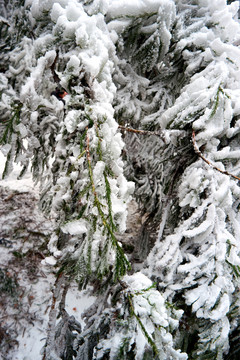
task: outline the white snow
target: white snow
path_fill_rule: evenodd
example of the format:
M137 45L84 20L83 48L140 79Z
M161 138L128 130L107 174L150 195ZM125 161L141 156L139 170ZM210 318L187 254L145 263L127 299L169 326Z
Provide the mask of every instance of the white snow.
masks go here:
M112 0L109 5L108 12L108 14L112 17L110 18L125 16L136 16L141 14L142 15L146 13L148 14L152 12L157 12L161 3L163 3L166 1L152 0L130 0L132 1L125 0L121 0L121 2L118 0Z
M66 126L67 131L70 133L74 132L76 130L77 126L80 121L81 112L77 110L70 110L66 116L64 120L64 122Z
M1 151L3 149L0 149L0 186L9 187L10 189L17 190L21 192L25 192L32 191L36 194L38 194L38 185L34 184L30 172L26 173L24 177L18 181L18 177L21 171L21 166L19 165L15 165L10 177L7 178L3 180L2 177L3 172L6 158L5 157Z
M85 326L85 322L83 317L82 316L82 315L86 309L88 309L96 300L98 298L92 295L89 295L89 293L92 293L92 288L88 286L85 290L79 291L77 285L72 285L68 291L67 293L66 300L66 310L71 317L72 314L81 325L83 330Z
M18 336L17 341L20 343L15 351L10 352L11 359L18 360L31 360L33 359L40 360L41 358L40 352L44 345L45 339L48 323L48 311L50 307L52 294L51 290L54 280L53 276L48 275L48 278L39 278L37 283L32 285L26 290L30 293L33 300L30 310L31 312L36 314L37 318L31 326L29 323L24 332Z
M71 221L61 226L61 230L65 233L68 233L72 235L79 235L83 234L87 232L86 221L81 219L79 220L77 220Z
M57 261L56 260L53 256L48 256L50 257L47 257L43 260L41 261L42 265L49 265L53 266L56 265Z

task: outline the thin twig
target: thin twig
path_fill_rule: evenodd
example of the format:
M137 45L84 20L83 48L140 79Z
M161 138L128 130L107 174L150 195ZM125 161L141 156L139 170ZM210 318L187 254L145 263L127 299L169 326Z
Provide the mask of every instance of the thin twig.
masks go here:
M158 136L163 138L163 133L161 132L157 132L144 130L140 130L127 127L126 127L119 125L118 126L120 129L125 131L134 133L142 135L153 135Z
M214 169L223 174L233 177L235 179L240 181L240 177L236 176L237 175L232 174L225 170L222 170L212 163L207 159L205 158L199 149L196 143L195 135L195 131L193 129L192 131L192 140L194 149L197 155L206 163Z

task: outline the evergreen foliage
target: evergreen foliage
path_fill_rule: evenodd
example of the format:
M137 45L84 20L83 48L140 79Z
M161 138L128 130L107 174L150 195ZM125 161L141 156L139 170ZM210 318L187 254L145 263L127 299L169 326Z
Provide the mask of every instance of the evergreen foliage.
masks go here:
M239 188L236 181L216 171L216 166L224 173L229 172L239 177L237 142L239 109L236 105L239 92L236 73L238 66L238 49L231 46L236 34L227 30L233 27L238 29L238 24L233 22L231 14L226 12L226 6L224 2L215 7L215 3L201 2L201 4L178 1L176 5L177 18L171 30L172 38L169 49L161 63L156 63L154 73L152 63L148 73L143 74L133 59L132 66L133 72L127 74L122 62L119 67L119 78L121 82L117 106L120 118L125 118L131 126L137 125L150 129L164 129L167 136L175 140L162 143L155 137L144 137L140 143L137 138L127 137L129 167L128 176L136 181L136 193L142 205L160 224L157 240L146 261L144 273L149 276L154 276L163 292L179 304L183 301L192 308L191 318L195 313L198 336L198 344L194 349L186 349L192 358L222 358L229 350L227 333L237 325L229 319L230 305L237 302L236 291L238 284L238 228L238 208ZM197 158L191 143L193 130L196 132L196 141L205 159L209 160L207 165ZM235 263L230 265L228 259L233 245ZM125 108L126 98L132 105ZM169 93L167 106L164 95ZM148 96L142 102L142 93ZM188 335L182 330L182 339ZM129 57L121 50L121 56ZM135 89L134 94L129 88Z
M227 5L225 0L173 0L119 1L35 0L19 1L1 1L0 32L1 36L0 75L0 145L7 158L3 177L10 175L14 161L22 165L21 177L30 166L34 180L40 183L40 208L54 221L55 229L49 242L50 255L44 262L58 268L43 359L47 360L68 359L227 359L239 355L239 347L234 349L239 330L240 227L239 150L240 116L239 97L240 51L238 47L240 28L236 18L237 2ZM132 194L138 201L146 220L138 242L148 238L147 251L141 258L141 271L128 274L131 265L117 234L126 230L127 207ZM75 279L81 289L89 283L99 289L96 301L85 315L86 326L83 330L77 320L66 313L65 300L69 283ZM118 126L145 131L120 133Z

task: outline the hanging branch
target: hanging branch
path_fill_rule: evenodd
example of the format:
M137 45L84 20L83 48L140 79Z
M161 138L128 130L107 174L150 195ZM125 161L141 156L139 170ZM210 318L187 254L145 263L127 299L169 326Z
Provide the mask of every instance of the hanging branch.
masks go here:
M102 205L97 194L93 176L93 171L91 161L90 148L90 144L88 132L88 128L87 126L86 141L86 153L90 180L92 188L92 192L94 197L94 202L98 210L98 213L101 219L103 225L107 230L113 245L116 249L116 262L117 260L116 269L115 280L120 276L125 275L126 271L131 269L131 266L125 255L125 254L122 248L119 244L117 239L114 233L115 228L113 222L111 212L111 201L108 197L111 194L107 195L107 199L109 208L110 220L110 224L102 209ZM106 190L110 192L110 186L107 180L106 174L105 173Z
M159 353L159 352L156 345L154 341L147 331L140 318L135 311L134 306L132 300L133 296L132 294L128 294L127 297L129 303L130 309L130 310L136 319L142 331L148 342L152 348L155 355L158 355Z
M194 150L199 157L206 163L214 169L223 174L233 177L235 179L240 181L240 177L236 176L237 175L232 174L225 170L222 170L212 163L207 159L205 158L199 149L196 142L195 136L195 132L196 131L192 130L192 139Z
M132 299L133 299L134 295L134 293L133 293L128 290L126 294L126 295L128 302L130 311L130 315L133 315L136 319L141 329L149 344L152 348L154 353L156 356L159 355L159 352L155 342L154 341L151 336L148 332L140 318L140 316L136 313ZM127 291L126 290L128 287L126 283L120 279L118 279L118 281L123 291ZM149 288L141 290L144 292L147 291L151 288L155 287L156 284L154 282L154 284L149 287Z
M56 326L58 309L57 308L57 304L61 303L61 301L64 291L65 286L62 288L65 283L65 279L63 275L63 272L60 272L57 277L54 285L52 298L52 302L49 314L49 318L46 343L44 347L42 360L48 360L55 351L54 346L55 332L54 330Z

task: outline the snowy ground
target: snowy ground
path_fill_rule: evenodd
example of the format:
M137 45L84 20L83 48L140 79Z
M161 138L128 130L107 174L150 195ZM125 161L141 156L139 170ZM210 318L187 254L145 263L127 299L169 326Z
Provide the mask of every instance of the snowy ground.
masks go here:
M26 174L22 180L18 180L19 169L16 165L9 179L0 181L0 360L42 360L41 350L45 343L49 313L52 301L52 290L55 279L54 267L42 265L43 259L49 255L47 245L52 228L51 221L43 216L39 211L37 206L38 200L38 188L32 181L30 173ZM81 316L86 309L94 303L96 297L88 295L92 292L88 289L79 292L75 284L71 284L66 297L66 310L69 315L73 315L84 329L84 322ZM129 255L129 260L133 256L133 262L137 252L143 252L137 245L138 233L142 225L142 220L136 203L132 202L129 209L128 230L123 236L119 238ZM0 150L0 180L4 165L4 158Z
M40 352L45 342L48 319L52 298L52 287L55 280L54 269L43 266L40 262L48 255L47 244L52 227L51 222L40 213L37 207L38 189L33 183L29 173L21 180L17 180L18 170L16 166L9 180L0 180L0 360L38 360L42 359ZM73 316L84 326L81 316L82 312L93 303L95 298L87 296L85 291L79 292L73 284L68 292L66 300L66 311ZM4 159L0 151L0 175L3 170Z

